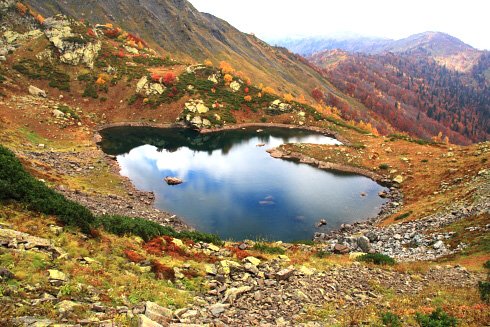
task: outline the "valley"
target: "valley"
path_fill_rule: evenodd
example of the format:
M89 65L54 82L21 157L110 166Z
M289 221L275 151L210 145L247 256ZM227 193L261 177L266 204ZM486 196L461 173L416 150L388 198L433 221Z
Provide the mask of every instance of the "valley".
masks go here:
M488 274L490 255L490 187L486 53L473 68L470 84L457 84L471 75L439 67L433 58L383 54L356 54L330 50L306 59L242 33L213 16L197 12L187 1L116 1L67 3L53 1L1 2L0 97L0 326L313 326L420 326L435 314L451 326L452 319L462 326L483 326L489 323ZM277 215L286 220L260 225L239 221L253 216L252 206L278 201L286 190L293 194ZM200 188L205 203L216 202L214 206L199 208L196 193L183 194L179 214L158 203L187 187ZM308 206L307 228L298 239L289 215L302 205ZM218 180L231 176L221 194L212 189L216 179L202 185L202 166ZM371 99L375 96L397 107L393 118ZM256 187L224 202L236 183ZM240 234L226 233L198 221L205 216L210 220L219 215L220 228ZM243 199L254 202L232 219L226 208L236 209ZM162 180L166 176L183 177L183 184L170 187ZM337 221L329 210L337 206L349 210ZM235 157L234 150L248 143L248 150ZM284 231L267 241L268 229ZM234 158L231 165L217 154ZM153 159L175 168L163 169ZM324 217L328 226L314 227ZM197 204L187 218L185 208ZM340 185L341 179L352 179L352 184ZM161 16L171 22L164 29ZM176 173L191 165L186 175ZM326 141L328 135L341 142ZM269 184L278 190L268 192Z

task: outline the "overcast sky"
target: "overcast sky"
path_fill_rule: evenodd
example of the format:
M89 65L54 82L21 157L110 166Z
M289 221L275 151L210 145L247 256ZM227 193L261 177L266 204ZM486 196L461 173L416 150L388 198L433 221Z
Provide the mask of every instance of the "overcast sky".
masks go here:
M188 0L200 11L210 13L229 22L243 32L254 33L259 37L267 41L290 37L319 36L330 36L351 34L367 36L375 36L398 39L414 34L426 31L438 31L450 34L479 49L490 49L490 0L462 0L458 1L450 0L412 0L408 1L388 0L255 0L240 1L220 0Z

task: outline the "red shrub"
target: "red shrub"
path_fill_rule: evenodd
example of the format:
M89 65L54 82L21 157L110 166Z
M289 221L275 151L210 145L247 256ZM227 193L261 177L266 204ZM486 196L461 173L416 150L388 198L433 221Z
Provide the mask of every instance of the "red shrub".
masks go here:
M96 35L93 29L89 28L87 31L87 35L90 37L96 37Z
M152 270L155 274L157 279L173 280L175 279L175 275L173 269L168 267L161 263L156 260L151 261L152 266Z
M174 73L170 72L169 72L164 75L163 80L164 84L168 85L172 85L176 81L176 77Z
M145 258L141 255L134 251L127 249L125 251L124 249L124 254L125 254L129 261L137 263L142 262Z
M250 256L251 256L249 252L245 250L242 250L236 247L230 246L226 248L231 251L236 257L237 259L242 260L247 257Z

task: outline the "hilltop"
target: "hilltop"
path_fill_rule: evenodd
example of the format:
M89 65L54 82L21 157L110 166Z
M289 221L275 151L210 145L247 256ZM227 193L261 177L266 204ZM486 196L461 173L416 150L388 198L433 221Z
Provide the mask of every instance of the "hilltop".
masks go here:
M444 143L441 137L428 141L402 134L387 123L384 137L370 123L343 119L344 107L315 100L319 94L308 89L310 77L338 96L339 100L363 110L368 109L334 87L308 62L284 50L276 50L284 56L270 57L269 45L248 49L258 58L265 48L268 65L278 65L281 74L244 56L235 62L209 53L202 57L164 47L166 43L131 30L130 22L135 19L134 28L145 26L122 2L31 2L34 6L4 0L0 7L2 28L0 47L0 249L0 324L13 326L58 325L132 326L253 325L302 326L417 324L429 320L457 321L469 326L481 326L489 322L488 292L489 224L490 146L487 142L465 146ZM391 188L380 196L391 198L384 211L372 220L343 226L338 232L312 234L312 239L296 244L254 241L230 242L190 229L182 218L154 209L155 194L138 191L120 173L115 157L104 154L98 146L100 128L117 125L162 126L183 126L199 130L239 129L243 124L308 128L337 137L344 144L340 146L289 144L269 151L273 157L365 175ZM186 1L148 2L164 11L200 16ZM270 81L285 79L284 89L272 87ZM194 39L206 32L194 30L188 34ZM295 93L294 89L310 92L312 97ZM297 77L304 85L294 86ZM85 10L86 21L78 19ZM109 16L120 17L115 23Z

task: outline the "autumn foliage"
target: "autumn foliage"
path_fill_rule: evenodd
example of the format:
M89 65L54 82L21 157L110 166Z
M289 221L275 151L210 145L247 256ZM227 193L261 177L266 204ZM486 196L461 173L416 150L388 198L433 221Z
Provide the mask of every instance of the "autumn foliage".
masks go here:
M163 77L163 83L167 85L173 85L175 83L176 79L176 75L172 72L167 72Z
M209 59L204 61L204 65L208 67L212 67L213 65L212 61L210 61Z
M146 259L141 255L134 251L129 249L125 249L127 250L124 250L124 254L128 259L130 261L136 263L142 262L142 261Z
M225 74L224 77L225 84L230 84L233 79L233 76L229 74Z
M290 102L294 100L293 94L292 96L290 93L286 93L288 94L284 94L283 97L286 102Z
M250 95L246 95L245 97L244 95L244 101L249 102L253 101L252 100L252 97Z
M222 72L226 74L230 74L234 72L235 71L233 67L227 62L225 61L221 61L220 64L219 68L220 68Z
M19 1L16 5L17 10L19 11L21 15L25 15L26 14L28 10L27 6L26 6L20 2Z

